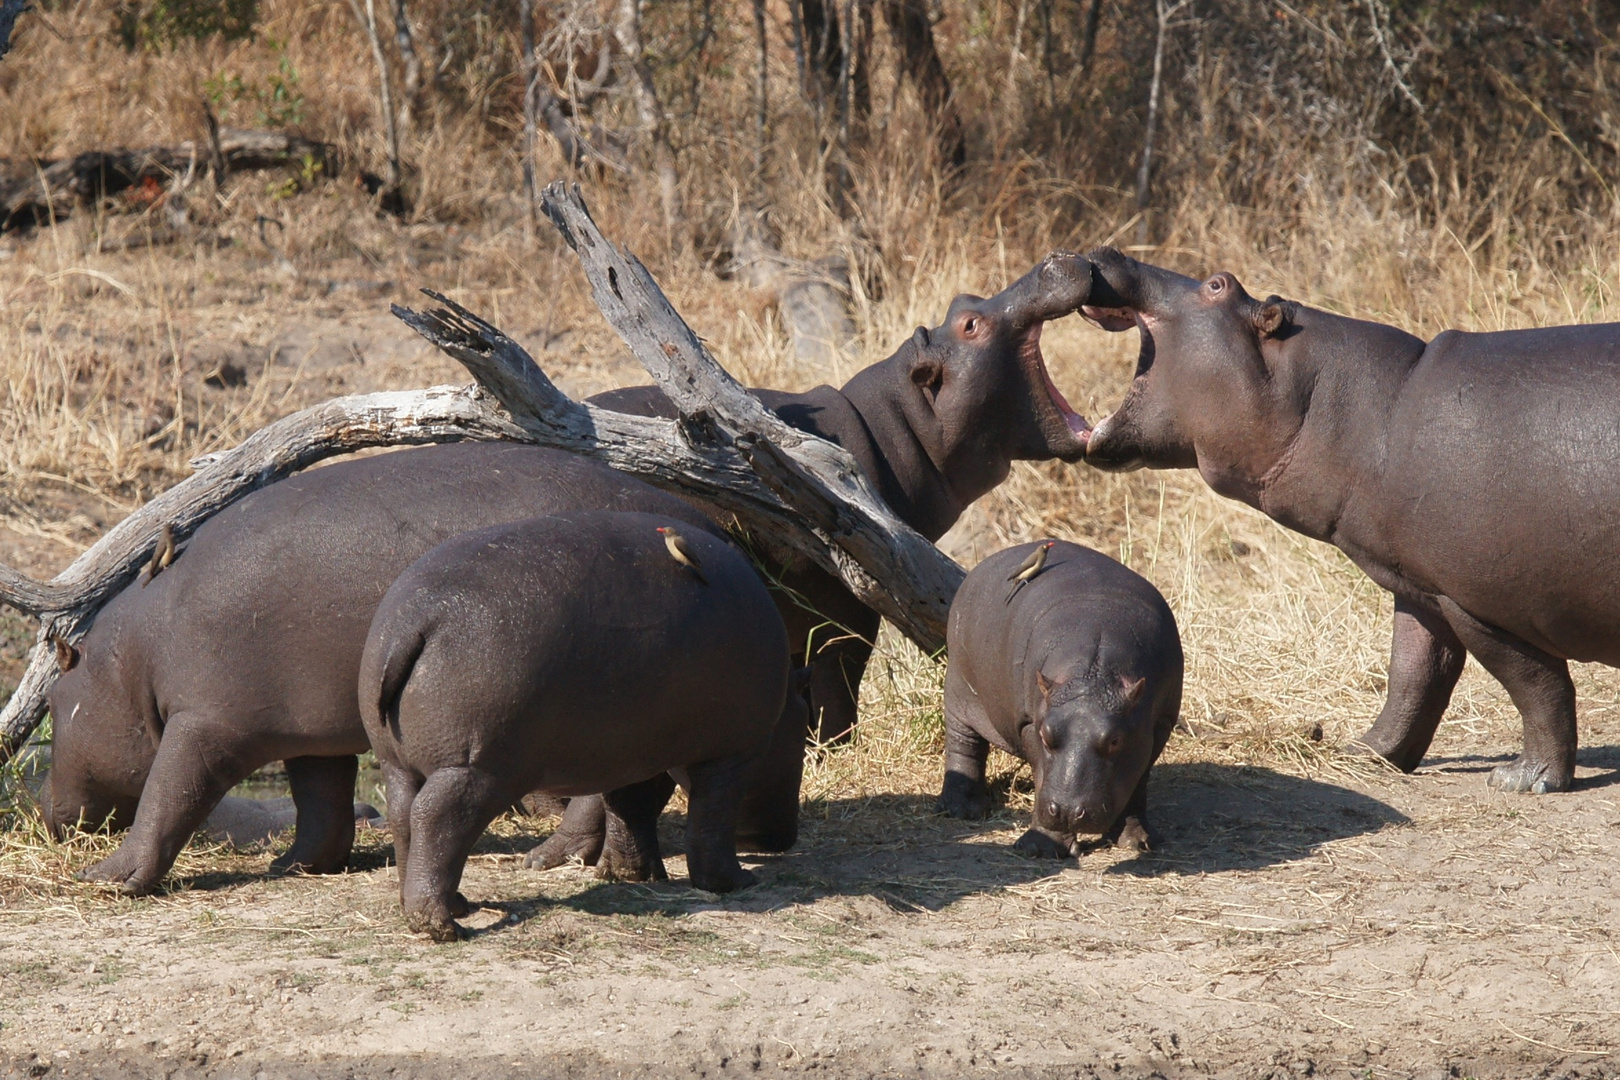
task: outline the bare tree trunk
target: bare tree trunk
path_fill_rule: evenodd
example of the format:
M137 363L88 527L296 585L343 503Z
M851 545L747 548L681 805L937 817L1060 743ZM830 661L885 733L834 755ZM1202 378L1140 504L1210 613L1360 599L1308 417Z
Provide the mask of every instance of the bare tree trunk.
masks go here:
M867 121L871 113L871 47L873 36L872 0L856 0L858 26L852 33L852 41L855 58L852 71L852 102L853 114L852 127L856 144L864 144L867 134Z
M1022 59L1022 44L1027 15L1028 0L1018 0L1014 31L1008 57L1006 79L1004 108L1011 107L1016 87L1016 74L1019 60Z
M1091 63L1094 57L1097 35L1099 31L1103 0L1090 0L1084 27L1080 64L1082 75L1089 75Z
M618 0L618 17L615 34L631 70L631 84L643 132L652 138L654 162L664 214L667 239L673 243L676 222L679 216L677 176L672 149L668 140L667 122L660 105L651 72L645 61L640 28L640 0Z
M1188 4L1191 0L1182 0L1170 6L1163 0L1156 0L1157 30L1147 118L1145 127L1144 144L1136 184L1135 201L1138 218L1136 232L1138 245L1146 245L1149 234L1148 221L1152 160L1160 105L1164 52L1172 17Z
M408 17L407 0L391 0L395 31L395 42L401 58L403 67L403 99L400 111L400 125L403 135L408 138L413 126L415 113L420 98L422 65L415 45L414 36Z
M351 10L368 38L378 75L380 100L385 126L388 160L387 173L382 193L385 206L392 199L398 201L402 184L402 173L398 131L387 62L380 42L375 15L375 0L366 0L363 11L358 0L348 0Z
M758 55L758 65L756 81L756 143L754 165L754 180L757 196L763 193L765 172L767 163L769 114L768 105L768 42L765 0L752 0Z
M525 200L527 207L529 239L533 239L538 230L538 194L534 172L534 157L536 148L538 75L533 7L533 0L519 0L520 42L522 53L520 71L524 87L524 118L522 148L522 174ZM397 6L404 0L395 0Z
M901 54L903 68L915 86L925 109L936 126L942 158L953 167L965 163L966 149L962 123L955 106L951 85L935 45L926 0L882 0L883 14Z

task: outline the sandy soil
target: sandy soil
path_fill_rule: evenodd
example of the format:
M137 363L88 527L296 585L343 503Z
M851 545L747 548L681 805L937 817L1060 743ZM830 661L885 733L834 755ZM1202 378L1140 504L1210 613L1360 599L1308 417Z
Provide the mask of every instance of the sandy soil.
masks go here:
M1170 762L1155 773L1159 850L1143 857L1097 850L1064 867L1014 856L1015 814L972 825L936 817L924 793L813 803L799 850L757 862L761 885L728 899L689 891L678 855L667 886L602 883L578 867L538 875L519 866L519 853L549 828L545 822L506 820L470 864L464 891L480 904L469 941L439 947L403 932L385 833L365 838L354 873L327 879L265 880L266 853L216 857L187 890L135 903L47 884L0 907L0 1056L17 1076L573 1076L734 1075L1291 1076L1620 1076L1620 749L1612 738L1583 752L1578 791L1542 798L1493 794L1483 782L1492 760L1468 753L1436 758L1416 777L1302 777L1264 768ZM678 851L680 817L669 815L665 842Z

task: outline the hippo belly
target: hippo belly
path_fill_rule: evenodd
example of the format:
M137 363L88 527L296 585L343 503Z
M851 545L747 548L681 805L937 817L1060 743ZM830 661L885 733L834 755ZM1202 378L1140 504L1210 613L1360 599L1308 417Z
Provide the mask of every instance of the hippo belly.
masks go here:
M1498 334L1443 334L1428 347L1391 416L1388 465L1376 515L1400 574L1419 596L1445 596L1470 615L1560 658L1620 665L1620 335L1611 327L1574 327Z

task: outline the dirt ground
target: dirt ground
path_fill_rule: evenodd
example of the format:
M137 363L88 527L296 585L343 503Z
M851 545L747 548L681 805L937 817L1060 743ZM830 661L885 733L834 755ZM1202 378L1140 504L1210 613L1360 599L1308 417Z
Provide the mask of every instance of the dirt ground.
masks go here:
M507 819L469 865L464 891L481 906L469 941L436 946L403 931L385 833L364 837L354 873L329 879L266 880L267 854L213 855L209 871L171 895L136 902L15 878L0 914L0 1045L14 1075L232 1077L788 1075L859 1076L1357 1076L1602 1077L1620 1075L1620 747L1611 728L1583 753L1576 792L1543 798L1493 794L1483 782L1493 759L1468 752L1461 732L1414 778L1340 770L1313 778L1268 768L1168 762L1154 775L1159 850L1135 857L1100 849L1064 866L1015 856L1016 811L973 825L936 817L926 792L813 802L798 850L753 862L760 885L724 900L685 888L682 858L668 859L671 884L602 883L580 867L535 874L518 861L548 824ZM669 815L665 843L678 851L680 817Z

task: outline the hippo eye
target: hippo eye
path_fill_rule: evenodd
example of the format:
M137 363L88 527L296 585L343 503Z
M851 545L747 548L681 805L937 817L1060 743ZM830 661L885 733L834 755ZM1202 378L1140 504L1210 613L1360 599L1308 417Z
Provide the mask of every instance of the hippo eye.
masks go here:
M1206 283L1206 287L1212 294L1217 295L1225 291L1226 286L1223 276L1217 276L1212 278Z
M971 315L964 318L961 327L962 333L966 336L972 336L976 331L978 327L978 321L977 317Z

